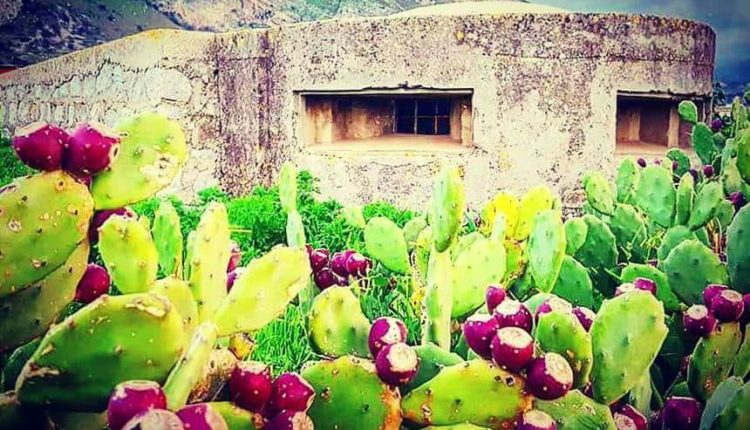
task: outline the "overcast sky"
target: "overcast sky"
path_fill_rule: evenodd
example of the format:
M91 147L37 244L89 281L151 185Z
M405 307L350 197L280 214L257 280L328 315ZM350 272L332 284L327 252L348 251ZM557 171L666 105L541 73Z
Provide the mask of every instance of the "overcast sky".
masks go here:
M627 12L674 16L697 20L710 24L717 34L717 66L721 69L730 68L743 61L750 66L750 0L591 0L530 0L533 2L563 8L571 11L594 12ZM750 82L750 69L743 74Z

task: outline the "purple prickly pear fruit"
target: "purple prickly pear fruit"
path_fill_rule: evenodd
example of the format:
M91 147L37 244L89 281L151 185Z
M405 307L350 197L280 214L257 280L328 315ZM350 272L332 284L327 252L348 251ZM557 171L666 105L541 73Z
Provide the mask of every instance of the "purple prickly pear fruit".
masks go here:
M651 416L651 424L653 429L657 430L661 430L663 427L663 410L655 410L657 411L652 411Z
M355 251L349 250L341 252L335 253L331 258L330 263L330 267L333 272L337 275L346 278L350 275L346 268L346 261L349 257Z
M406 342L408 332L407 328L403 322L395 318L389 317L381 317L373 321L368 338L368 343L372 356L376 357L382 348L387 345L397 343Z
M639 277L634 280L633 284L636 289L650 292L652 295L656 295L657 289L657 285L653 280L646 278Z
M263 428L263 430L313 430L314 426L312 421L304 412L294 411L282 411L267 423Z
M488 360L492 358L491 345L494 337L495 337L499 327L498 321L494 316L487 314L476 314L468 317L463 327L463 332L467 345L477 354L481 357Z
M733 322L738 321L744 310L743 296L736 291L727 289L714 296L711 300L709 308L717 320L721 322Z
M340 284L339 277L330 269L324 266L324 268L314 273L313 278L316 285L322 290L324 290L332 286Z
M647 163L645 159L643 158L638 158L637 160L637 164L641 167L644 168L647 166Z
M227 268L227 273L234 271L238 266L240 262L242 254L240 247L233 239L230 243L230 257Z
M330 255L327 249L320 248L311 251L309 255L311 268L312 268L313 272L317 272L327 267L329 263L329 257Z
M77 182L82 184L89 188L91 188L90 187L92 183L92 176L90 175L79 175L71 174Z
M115 387L108 401L107 414L108 427L112 430L120 430L130 420L137 415L152 409L165 409L167 405L166 397L162 389L158 383L152 381L142 380L134 380L121 383Z
M529 410L522 415L517 424L516 430L557 430L557 424L551 416L544 412L536 410Z
M571 313L573 309L572 305L568 302L560 298L556 297L551 297L543 302L537 309L535 316L535 320L539 321L538 320L541 315L554 311L558 311L566 313Z
M694 430L699 428L702 411L702 406L696 399L688 397L670 397L665 401L663 412L663 426L664 430Z
M78 302L87 304L93 301L100 296L108 293L111 281L110 276L105 268L97 264L91 263L87 267L76 288L74 300Z
M692 355L688 355L684 357L683 357L680 364L680 375L682 375L685 379L687 376L687 374L690 363L692 359Z
M718 132L723 128L724 124L721 118L714 118L711 122L711 126L710 124L711 129L714 133Z
M597 315L591 310L585 307L575 307L572 312L577 318L586 331L589 331L591 326L593 322Z
M705 165L703 168L703 174L706 178L710 178L714 176L714 169L713 165Z
M222 416L209 405L205 403L198 403L185 406L176 413L186 429L193 430L228 430L228 425Z
M392 386L397 386L405 384L411 381L416 374L419 367L419 359L416 353L411 347L404 343L398 343L385 346L378 354L375 360L376 370L378 377L385 383Z
M496 307L506 299L507 295L506 290L500 285L493 284L488 286L485 293L485 300L489 314L493 313Z
M679 168L679 164L675 159L672 163L672 170L675 171Z
M617 426L618 430L648 430L648 419L630 404L622 404L615 408L613 417Z
M573 380L573 372L566 359L556 353L548 352L542 356L534 359L530 362L527 368L527 386L530 392L538 398L545 400L553 400L563 396L569 391L572 386Z
M531 331L533 318L527 307L516 300L507 299L495 308L493 315L497 320L500 328L512 326L513 327L519 327L529 332Z
M522 329L517 327L505 327L498 330L491 341L491 354L493 362L498 366L513 372L517 372L528 366L533 359L534 347L534 342L529 333Z
M165 409L151 409L135 416L122 427L122 430L183 430L186 428L180 418L175 413ZM110 425L110 429L114 429Z
M18 157L23 163L32 168L45 171L51 171L58 170L62 163L64 146L70 136L62 129L48 123L37 122L17 130L13 138L12 145L15 152Z
M304 379L298 373L284 373L277 378L274 382L271 397L269 401L269 409L275 413L283 411L288 411L307 412L313 402L315 394L314 388Z
M238 267L228 273L227 278L227 292L231 291L232 288L237 278L244 272L244 268L240 267Z
M716 320L704 305L693 305L684 312L683 317L683 325L687 333L693 336L700 337L707 337L712 333L716 326Z
M109 210L96 211L92 218L88 233L89 241L93 244L98 243L98 230L110 217L115 215L124 216L130 218L136 218L137 214L129 208L125 207L121 208Z
M746 203L747 202L744 196L745 195L738 191L731 194L728 198L730 202L731 202L735 209L735 211L739 211Z
M698 181L699 177L698 172L696 169L691 168L688 172L690 173L694 180L694 181Z
M245 409L255 412L260 412L265 404L269 401L272 393L273 385L271 370L268 365L254 361L239 361L236 365L231 374L229 380L229 386L230 396L233 402Z
M709 284L703 291L702 295L705 306L709 307L711 303L711 299L723 291L728 289L728 287L724 285L720 284Z
M113 131L100 124L88 123L82 123L72 132L66 144L63 159L63 168L67 171L79 175L83 174L93 175L107 168L116 157L119 149L120 137Z
M345 262L345 268L348 273L352 276L358 277L362 277L366 276L371 266L370 260L360 254L355 252L349 255Z

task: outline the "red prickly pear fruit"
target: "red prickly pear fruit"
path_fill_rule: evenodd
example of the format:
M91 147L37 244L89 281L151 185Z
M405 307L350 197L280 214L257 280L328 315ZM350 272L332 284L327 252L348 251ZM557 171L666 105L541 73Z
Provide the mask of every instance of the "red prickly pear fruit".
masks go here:
M411 381L417 373L419 366L419 359L416 353L411 347L404 343L398 343L385 346L378 354L375 360L376 372L379 378L385 383L392 386L397 386L405 384Z
M269 366L260 362L250 361L240 361L236 365L231 374L229 380L229 386L230 396L233 402L243 408L255 412L260 412L265 404L269 401L273 389L273 385L271 371Z
M643 158L638 158L637 160L637 164L641 167L644 168L647 166L647 163L645 159Z
M317 272L314 273L313 278L316 285L322 290L324 290L340 283L339 277L330 269L326 267Z
M718 284L709 284L703 291L702 295L705 306L710 307L711 299L723 291L728 289L728 287L724 285Z
M693 305L684 312L683 317L683 325L687 333L693 336L700 337L707 337L712 333L715 328L717 323L715 318L704 305Z
M485 300L487 307L489 313L492 314L495 308L499 305L506 299L507 295L506 291L502 285L497 285L493 284L488 286L485 293Z
M105 268L97 264L91 263L87 267L83 275L76 288L74 300L78 302L87 304L90 303L100 296L108 293L111 281L110 276Z
M570 303L560 298L556 297L551 297L543 302L537 309L535 316L535 320L539 321L538 320L541 315L554 311L558 311L566 313L572 313L573 308Z
M587 332L588 332L596 317L596 314L591 310L585 307L575 307L572 312Z
M492 358L491 346L493 338L496 334L500 324L494 316L487 314L476 314L469 317L463 325L463 332L467 345L478 355L483 358L488 360Z
M737 191L737 192L732 193L727 199L731 202L735 209L735 211L739 211L747 202L742 192Z
M727 289L714 296L711 300L709 308L717 320L721 322L733 322L738 321L744 310L743 296L736 291Z
M289 411L306 412L311 406L315 396L315 389L303 378L299 374L289 372L280 375L273 383L272 393L269 402L269 408L272 412L277 413L284 411Z
M551 416L544 412L537 410L529 410L522 415L517 424L516 430L557 430L557 424Z
M377 357L381 349L387 345L397 343L406 342L408 334L408 330L404 323L396 318L388 317L381 317L373 321L368 338L368 342L369 348L373 357Z
M648 430L648 422L647 418L632 406L629 404L623 404L615 408L613 417L615 421L618 430Z
M117 156L119 149L120 138L115 132L100 124L90 123L80 123L71 134L65 147L63 158L63 169L76 175L94 175L106 169Z
M152 409L165 409L167 405L166 397L162 389L158 383L152 381L142 380L134 380L121 383L115 387L108 401L107 414L108 425L111 430L120 430L130 420L137 415Z
M367 274L371 266L370 260L360 254L355 252L349 255L349 256L345 261L345 268L348 273L352 276L359 277L365 277Z
M656 295L657 289L656 283L652 280L647 278L637 277L633 282L633 286L638 290L647 291L651 293L652 295Z
M233 239L230 243L230 257L227 268L227 273L234 271L238 266L240 262L242 254L240 247Z
M314 426L312 421L304 412L294 411L282 411L267 423L263 428L263 430L313 430Z
M151 409L137 415L127 422L122 428L122 430L184 430L185 427L179 417L175 413L165 409Z
M44 171L50 171L59 170L61 166L63 158L64 147L69 137L63 129L47 123L37 122L17 130L13 138L12 146L19 159L26 165L32 168Z
M688 397L669 397L665 402L663 410L663 430L695 430L699 428L702 411L702 406L696 399Z
M88 233L89 241L93 244L98 243L98 230L110 217L115 215L124 216L130 218L134 218L138 216L134 211L126 207L109 210L96 211L92 218Z
M333 272L337 275L341 277L347 278L350 274L346 268L346 260L356 251L350 250L341 252L335 253L330 260L330 267Z
M228 425L222 416L209 405L204 403L198 403L185 406L177 412L177 415L182 422L185 428L191 430L228 430Z
M553 400L563 396L569 391L572 386L573 380L573 372L567 361L560 354L548 352L542 356L532 360L526 369L527 373L527 386L530 392L536 397L545 400Z
M714 169L713 165L705 165L703 168L703 173L706 178L710 178L714 176Z
M722 119L720 118L714 118L711 122L711 126L710 124L711 129L714 133L718 132L723 128L724 124Z
M515 327L519 327L529 332L531 331L533 319L531 313L525 305L515 300L507 299L495 308L493 314L499 324L499 328L507 327L511 326Z
M328 250L322 248L313 250L309 254L309 258L311 267L313 272L317 272L328 266L329 262L330 254Z
M505 327L498 330L491 341L491 354L493 362L498 366L512 372L518 372L527 367L533 358L534 348L534 341L530 334L519 327Z
M227 278L227 292L231 291L232 288L235 282L240 275L244 272L244 268L240 267L238 267L228 273Z

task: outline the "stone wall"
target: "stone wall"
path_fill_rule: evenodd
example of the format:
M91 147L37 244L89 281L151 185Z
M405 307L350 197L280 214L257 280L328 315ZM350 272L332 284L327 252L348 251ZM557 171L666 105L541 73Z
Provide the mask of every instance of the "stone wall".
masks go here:
M87 118L111 123L121 116L145 109L157 109L182 122L191 144L191 161L172 189L187 198L203 187L217 184L237 194L274 180L281 164L289 159L321 179L322 193L347 203L383 199L401 206L422 207L429 194L433 174L445 163L459 163L465 175L469 203L475 206L503 187L520 191L545 181L562 194L567 205L576 206L578 178L586 169L611 167L615 159L617 91L666 93L686 97L710 95L714 57L714 32L707 26L686 21L628 15L518 14L508 15L439 16L338 20L221 34L175 31L147 32L0 76L0 100L6 108L6 124L22 124L41 119L70 126ZM456 151L323 151L306 147L302 138L303 121L299 92L400 87L473 88L473 145Z

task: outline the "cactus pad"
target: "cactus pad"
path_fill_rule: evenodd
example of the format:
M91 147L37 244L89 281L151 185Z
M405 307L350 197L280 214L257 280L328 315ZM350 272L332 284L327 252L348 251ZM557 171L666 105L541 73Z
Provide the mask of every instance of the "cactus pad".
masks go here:
M369 220L364 231L365 245L368 255L376 260L388 269L399 274L408 274L410 268L407 244L401 229L392 221L384 217L376 217Z
M183 237L180 227L180 219L173 205L167 200L163 200L157 209L152 227L152 236L158 252L158 256L159 266L164 274L171 275L182 276L183 270Z
M688 369L687 380L690 391L695 397L704 402L709 399L719 383L728 377L738 351L742 341L742 335L738 323L719 324L709 337L701 338L694 349Z
M163 387L169 409L175 411L185 406L191 392L202 376L204 367L209 363L210 356L217 339L217 330L215 324L209 321L200 325L194 333L192 339L171 371Z
M441 171L435 183L429 209L429 222L432 227L433 243L438 252L442 252L449 248L456 236L461 226L463 214L465 209L465 194L461 177L457 168L446 168Z
M692 130L691 140L696 154L704 165L712 164L715 156L717 155L717 150L714 144L713 133L707 124L702 123L696 123Z
M747 382L729 398L722 411L718 416L713 429L718 430L733 430L750 428L750 382Z
M565 256L566 244L565 229L557 210L546 210L536 215L528 243L528 267L537 288L543 292L550 292L556 283Z
M117 215L109 218L99 230L99 249L108 271L119 291L126 294L144 292L150 289L157 276L159 255L156 247L147 228L135 219Z
M675 189L673 185L671 172L659 166L652 165L645 168L641 171L640 179L636 191L636 201L638 205L648 216L653 221L657 224L663 227L669 227L674 219L676 194Z
M607 178L600 172L596 171L587 173L584 183L584 188L589 205L597 211L606 215L612 215L614 210L615 198Z
M534 400L534 408L548 414L554 418L558 426L558 430L617 430L616 426L608 406L598 403L586 396L577 390L569 391L565 396L558 399L550 401L538 400Z
M559 354L567 360L573 370L574 378L573 387L578 388L584 386L588 381L593 362L592 341L591 337L573 314L569 312L553 311L539 316L535 330L535 338L540 348L546 352L554 352Z
M690 173L686 173L682 177L677 188L676 194L675 225L687 225L693 205L695 195L694 188L694 178Z
M453 264L452 289L452 301L451 314L454 319L467 315L479 307L484 303L484 294L488 285L501 282L505 274L506 258L505 249L501 242L485 238L480 236L460 254Z
M284 163L280 170L278 183L279 193L282 209L288 214L297 210L297 175L296 168L291 163Z
M696 240L685 240L673 249L663 264L664 271L675 294L686 303L691 304L701 303L703 291L707 285L712 283L727 284L728 280L727 270L712 250Z
M417 373L413 379L405 385L400 387L401 393L404 395L432 379L444 368L450 366L460 363L464 361L462 357L455 353L447 351L432 344L413 347L419 358L419 365Z
M449 351L451 338L451 326L453 274L452 263L449 250L438 252L434 247L430 253L424 302L424 325L422 333L422 344L430 342Z
M371 325L361 309L360 302L348 287L331 287L325 290L314 299L309 315L309 327L311 344L318 352L330 357L340 357L346 355L354 355L362 357L369 357L368 337Z
M566 220L564 224L566 240L566 253L573 256L585 242L588 229L588 226L582 218L571 218Z
M622 271L620 277L622 283L631 283L637 278L643 278L651 280L656 283L656 297L663 303L664 307L667 312L675 312L681 310L681 305L679 300L670 287L666 274L665 274L657 268L647 264L643 264L629 263Z
M628 158L621 162L618 168L615 181L617 190L617 202L632 204L634 201L634 194L639 180L640 174L639 169L635 162L632 159Z
M750 205L745 205L736 215L733 221L727 231L727 245L726 249L727 257L727 269L733 288L744 293L750 293ZM750 135L750 131L746 134Z
M188 284L184 281L172 276L165 278L156 281L151 291L166 296L183 321L184 331L187 343L198 324L198 308Z
M517 226L519 217L519 200L515 195L509 192L501 191L496 195L483 207L482 214L482 223L481 230L483 234L488 235L494 230L495 220L500 214L504 217L506 224L506 232L511 235L515 230Z
M569 255L565 255L557 281L552 291L556 295L570 302L575 306L584 306L592 309L594 305L593 290L593 286L586 268Z
M518 223L512 238L519 240L525 240L531 232L533 220L537 214L545 210L552 209L555 198L549 188L545 186L537 186L528 190L521 200L518 213Z
M722 186L717 182L710 182L703 185L695 198L688 222L688 226L692 231L702 227L712 219L720 202L724 201L724 196Z

